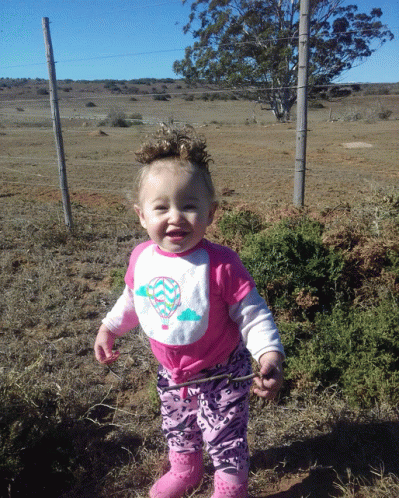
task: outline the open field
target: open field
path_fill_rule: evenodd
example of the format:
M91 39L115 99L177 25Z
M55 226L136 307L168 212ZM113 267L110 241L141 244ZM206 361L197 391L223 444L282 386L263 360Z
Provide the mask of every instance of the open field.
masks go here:
M156 367L145 338L131 334L121 340L122 359L112 369L96 364L91 348L101 319L119 294L118 283L131 250L144 236L131 208L138 165L133 154L145 137L159 122L194 125L206 138L214 161L212 168L221 204L245 204L271 222L292 211L295 146L295 122L277 124L270 112L247 100L201 100L204 89L177 88L167 83L171 99L159 102L149 94L110 91L99 85L63 83L59 92L63 135L75 232L65 230L48 96L36 93L45 84L32 82L19 87L4 88L0 93L0 254L2 297L0 301L0 497L9 498L47 495L60 498L145 497L154 478L162 472L166 447L160 429L159 409L154 389ZM335 388L321 394L311 387L282 396L279 403L267 406L252 398L249 434L252 453L250 496L254 498L397 498L399 494L399 431L397 406L381 405L368 410L351 407ZM396 192L399 185L399 94L366 95L356 92L345 98L319 101L324 107L310 109L305 197L306 211L314 213L336 213L339 217L378 192ZM120 113L142 123L125 128L97 125L110 114ZM211 468L208 461L206 478L193 496L203 498L211 495Z
M130 95L95 93L95 89L84 91L84 86L77 91L65 93L59 91L60 114L63 118L63 136L72 198L88 193L100 195L105 192L122 200L137 169L134 159L134 152L148 131L148 126L142 125L129 128L100 128L107 135L98 135L98 124L111 112L124 112L126 116L140 115L143 123L154 125L162 122L194 125L206 136L214 160L213 173L220 192L231 191L234 198L252 202L262 209L277 205L292 203L296 136L295 123L277 124L271 112L261 110L261 106L250 101L204 101L197 98L190 103L179 93L167 102L156 101L149 95L136 95L133 102ZM399 123L399 94L387 95L359 95L323 102L324 108L309 110L309 123L305 201L307 206L314 208L333 207L338 204L359 199L378 186L393 185L399 181L398 161L399 149L397 138ZM3 101L0 118L2 136L0 154L2 180L16 183L7 185L7 190L37 192L49 185L58 185L53 133L51 126L48 96L31 93L8 95L6 88L0 95ZM389 119L381 120L377 115L387 110L391 112ZM200 96L199 90L193 89L191 95ZM86 107L88 102L94 103L96 107Z

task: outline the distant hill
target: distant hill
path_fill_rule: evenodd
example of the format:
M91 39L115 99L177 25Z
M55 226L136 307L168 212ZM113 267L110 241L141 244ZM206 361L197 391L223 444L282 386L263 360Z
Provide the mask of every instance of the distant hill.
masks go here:
M185 80L168 78L163 79L147 78L126 80L76 80L66 79L57 81L59 96L65 93L74 95L83 93L102 94L117 94L130 95L133 100L136 95L150 95L157 96L161 100L169 99L175 96L196 99L209 100L220 99L224 100L253 97L254 88L241 89L237 88L231 89L222 88L215 85L201 84L187 84ZM399 83L350 83L348 84L330 85L314 89L312 96L322 99L339 98L351 95L399 95ZM33 98L38 95L44 95L48 93L48 80L38 78L34 79L24 78L13 79L9 78L0 78L0 98L18 96L24 98Z

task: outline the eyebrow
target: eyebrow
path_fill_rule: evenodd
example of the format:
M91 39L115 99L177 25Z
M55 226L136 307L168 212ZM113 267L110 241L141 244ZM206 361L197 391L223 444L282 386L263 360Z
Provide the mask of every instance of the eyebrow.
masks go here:
M183 197L182 201L196 201L200 200L200 198L199 196L191 195L187 197ZM160 201L163 202L169 200L166 195L164 198L163 196L159 196L154 199L151 200L152 203Z

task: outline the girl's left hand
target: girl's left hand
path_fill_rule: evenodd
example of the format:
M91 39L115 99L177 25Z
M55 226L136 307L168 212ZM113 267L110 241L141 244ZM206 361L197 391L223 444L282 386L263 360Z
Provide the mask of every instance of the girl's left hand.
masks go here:
M282 366L283 358L282 354L276 351L265 353L260 357L259 362L260 366L259 377L255 377L254 380L257 387L254 388L254 392L261 397L270 400L274 399L281 387L283 382L283 370Z

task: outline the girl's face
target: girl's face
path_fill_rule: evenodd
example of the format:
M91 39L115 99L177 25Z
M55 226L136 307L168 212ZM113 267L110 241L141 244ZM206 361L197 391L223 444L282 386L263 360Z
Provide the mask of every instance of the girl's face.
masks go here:
M142 185L140 195L140 205L136 205L135 209L140 219L141 224L146 230L151 239L164 251L172 253L182 253L195 247L203 238L207 227L212 222L216 207L216 203L210 199L209 193L203 179L193 170L174 166L172 161L165 162L160 167L156 166L150 169Z

